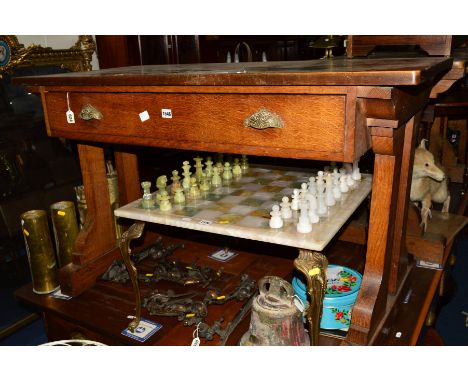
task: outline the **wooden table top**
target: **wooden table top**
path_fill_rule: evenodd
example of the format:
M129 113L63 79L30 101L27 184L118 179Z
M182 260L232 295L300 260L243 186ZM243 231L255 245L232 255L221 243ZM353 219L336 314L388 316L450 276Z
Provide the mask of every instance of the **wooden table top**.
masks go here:
M423 57L417 58L354 59L339 58L328 60L252 62L248 63L221 63L141 66L108 69L86 72L60 74L17 78L14 82L34 86L75 86L96 85L100 86L109 85L114 86L157 85L253 85L257 86L266 85L346 85L400 86L407 85L418 85L450 69L452 65L452 59L440 57Z

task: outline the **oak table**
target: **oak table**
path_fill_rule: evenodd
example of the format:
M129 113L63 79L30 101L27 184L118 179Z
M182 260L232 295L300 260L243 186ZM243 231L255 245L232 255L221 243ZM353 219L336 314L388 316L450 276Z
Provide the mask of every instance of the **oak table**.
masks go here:
M132 67L37 77L24 77L19 80L33 91L41 93L48 135L79 141L78 149L88 208L86 222L75 243L73 262L60 270L60 283L64 293L77 296L93 286L96 280L119 254L114 235L112 214L110 209L102 143L120 144L114 153L119 178L120 204L126 204L141 197L137 161L133 146L144 146L343 162L354 162L371 148L375 154L365 266L361 288L353 310L352 322L345 342L352 344L371 344L378 333L380 325L389 313L409 271L404 239L414 139L420 112L427 102L435 82L451 68L452 60L447 58L387 59L371 59L318 60L310 61L224 64L202 64ZM284 123L284 128L258 130L243 126L244 120L263 107L278 115ZM74 111L75 123L67 123L67 110ZM171 109L172 118L164 118L163 109ZM151 118L143 122L139 114L146 111Z

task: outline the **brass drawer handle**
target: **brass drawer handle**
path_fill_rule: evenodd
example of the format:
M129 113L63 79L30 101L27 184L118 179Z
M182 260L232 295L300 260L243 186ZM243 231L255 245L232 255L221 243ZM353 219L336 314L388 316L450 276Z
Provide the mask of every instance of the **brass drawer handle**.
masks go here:
M89 120L94 119L101 120L103 117L102 113L97 110L96 108L89 104L86 104L81 111L79 115L81 119L85 120Z
M244 120L244 126L253 128L261 130L269 128L283 128L284 126L283 122L280 117L276 114L264 108L263 108L258 111L251 115L251 116Z

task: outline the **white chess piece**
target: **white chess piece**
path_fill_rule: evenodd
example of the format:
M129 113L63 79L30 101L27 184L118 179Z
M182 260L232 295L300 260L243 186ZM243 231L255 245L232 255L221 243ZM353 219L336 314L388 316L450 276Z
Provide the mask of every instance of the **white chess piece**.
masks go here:
M313 176L309 178L308 187L308 193L314 195L318 194L317 193L317 190L315 180L315 176L314 178Z
M353 167L352 174L353 180L358 181L362 180L361 179L361 175L360 170L358 166L358 161L354 161L353 163Z
M292 214L291 205L289 202L289 198L286 196L285 195L282 199L282 202L280 203L281 207L281 217L284 219L290 219L292 218Z
M317 195L317 214L320 216L326 216L328 211L325 202L325 194L322 192Z
M326 189L325 202L326 206L330 207L335 205L335 198L333 192L333 177L331 173L328 173L326 177Z
M312 227L311 223L309 219L308 210L306 203L304 203L301 207L299 219L298 223L296 227L297 231L301 233L308 233L312 231Z
M307 194L307 200L309 204L308 214L310 222L314 224L319 222L319 217L316 212L317 208L317 200L316 195Z
M349 163L343 163L344 168L346 172L346 174L352 174L353 169L351 164Z
M291 209L295 211L299 210L299 191L298 189L294 189L293 192L291 205Z
M274 205L272 206L272 210L270 213L271 217L269 223L270 227L273 228L281 228L283 225L283 221L280 214L280 208L278 205Z
M352 174L347 174L346 176L347 180L347 184L350 189L355 187L355 182L352 176Z
M340 183L339 178L340 180L340 174L338 173L338 169L335 167L333 171L333 194L336 201L342 200L341 199Z
M342 172L340 179L340 192L343 193L347 193L349 190L349 188L347 184L347 175L343 173Z
M307 183L302 183L301 185L300 196L300 200L306 200L307 188Z

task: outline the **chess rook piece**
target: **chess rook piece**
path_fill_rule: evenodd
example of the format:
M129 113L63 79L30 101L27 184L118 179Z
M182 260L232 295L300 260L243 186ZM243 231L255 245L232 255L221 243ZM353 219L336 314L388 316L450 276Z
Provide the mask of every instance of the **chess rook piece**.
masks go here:
M282 227L283 225L283 221L280 214L280 209L278 205L274 205L272 206L272 210L270 213L271 217L269 222L270 228L277 229Z
M151 182L147 181L145 181L140 183L143 190L142 203L141 201L142 208L146 209L150 209L154 208L155 204L155 202L152 195L150 191L151 186Z
M289 198L286 196L285 195L282 199L282 202L280 203L281 209L281 215L282 219L291 219L292 217L292 213L291 206L289 202Z

